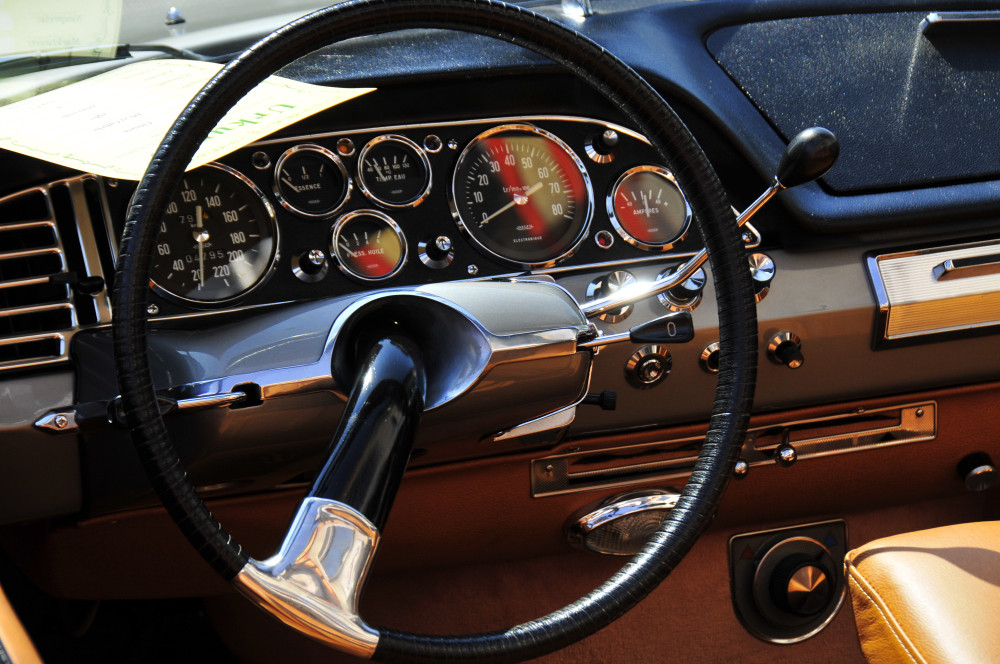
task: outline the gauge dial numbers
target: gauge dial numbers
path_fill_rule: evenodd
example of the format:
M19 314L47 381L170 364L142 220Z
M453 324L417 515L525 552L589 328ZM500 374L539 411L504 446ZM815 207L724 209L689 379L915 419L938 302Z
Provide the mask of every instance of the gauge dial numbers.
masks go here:
M179 190L168 205L159 230L151 275L151 287L172 299L197 303L221 303L233 300L247 293L264 280L275 260L278 241L274 210L262 192L247 178L233 169L217 164L211 164L184 174Z
M406 240L402 230L392 218L381 212L373 210L357 210L344 215L335 224L331 236L330 253L338 260L341 270L350 276L363 281L379 281L387 279L398 273L405 264L407 256Z
M404 208L417 206L426 198L431 188L431 172L429 160L424 150L404 136L388 134L372 139L362 150L359 156L358 179L360 188L371 200L387 208Z
M455 219L462 231L487 254L526 269L548 267L571 255L586 236L593 211L593 196L591 182L581 160L556 136L530 125L504 125L479 134L460 154L453 177L450 202Z
M692 215L691 209L674 176L668 170L655 166L639 166L628 170L617 181L607 199L607 211L612 224L623 239L634 246L649 251L665 251L674 247L687 234Z
M353 185L346 168L336 154L318 145L305 144L295 146L284 152L278 160L275 168L273 189L278 202L288 211L307 218L327 218L336 213L348 199Z

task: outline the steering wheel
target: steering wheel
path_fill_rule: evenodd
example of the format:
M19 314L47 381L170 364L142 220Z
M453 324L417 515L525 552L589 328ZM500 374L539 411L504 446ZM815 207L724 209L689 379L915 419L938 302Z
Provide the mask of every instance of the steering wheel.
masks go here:
M207 562L253 601L310 636L357 655L388 661L517 661L546 654L585 637L623 615L670 573L708 524L732 472L746 429L754 389L757 335L754 299L742 241L720 181L690 132L664 100L628 66L590 40L552 20L519 7L489 0L358 0L323 9L276 30L231 62L196 95L164 138L139 185L126 219L113 295L114 350L122 401L133 440L150 480L171 516ZM364 422L380 419L371 408L345 416L338 436L353 434L363 439L347 454L339 443L301 509L279 554L265 562L251 559L212 516L185 476L160 414L147 355L147 292L155 237L174 189L199 145L231 106L269 74L320 47L355 37L413 28L449 29L486 35L530 49L568 68L619 108L646 137L686 191L708 253L718 301L721 352L715 400L709 426L697 463L674 509L643 549L603 585L570 605L547 616L502 631L458 636L425 636L371 628L357 614L357 595L377 545L378 531L405 465L408 448L383 451L382 465L372 471L371 457L385 431ZM393 337L373 343L360 370L397 371L386 394L351 395L352 400L386 401L394 437L411 443L426 388L425 370L406 338ZM337 472L337 465L349 462L361 464Z

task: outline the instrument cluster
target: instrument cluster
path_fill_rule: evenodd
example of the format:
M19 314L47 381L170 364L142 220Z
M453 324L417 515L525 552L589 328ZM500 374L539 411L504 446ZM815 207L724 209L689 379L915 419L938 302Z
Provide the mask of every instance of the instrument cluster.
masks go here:
M685 247L693 215L679 183L642 136L622 126L588 118L539 116L452 122L365 129L269 139L240 149L219 161L186 173L162 219L150 283L165 313L260 304L341 294L365 288L506 275L528 271L553 273L598 265L605 266L664 258L663 252L692 253L698 247ZM106 185L113 220L120 223L131 191L119 182Z

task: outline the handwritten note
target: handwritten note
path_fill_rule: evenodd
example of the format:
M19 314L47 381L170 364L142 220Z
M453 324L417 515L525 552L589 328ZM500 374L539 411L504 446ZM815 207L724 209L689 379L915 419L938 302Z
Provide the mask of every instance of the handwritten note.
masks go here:
M131 64L104 74L0 108L0 147L79 170L109 177L139 180L157 147L178 115L202 86L221 69L221 65L195 61L171 60L150 60ZM334 88L305 84L273 75L261 83L232 108L209 135L187 168L203 165L310 115L371 91L373 88Z

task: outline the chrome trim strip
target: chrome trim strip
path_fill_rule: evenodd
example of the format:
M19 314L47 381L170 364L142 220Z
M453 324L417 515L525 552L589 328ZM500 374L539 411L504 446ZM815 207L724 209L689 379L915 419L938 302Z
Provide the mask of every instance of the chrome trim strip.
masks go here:
M61 247L47 247L45 248L7 252L0 252L0 260L4 260L28 257L47 254L57 254L63 257L63 252ZM64 262L63 269L65 269L65 260ZM58 232L57 234L57 242L58 240Z
M50 277L35 277L35 278L7 281L0 281L0 289L23 287L24 286L44 284L50 282Z
M307 636L355 656L371 658L379 641L379 633L367 625L358 614L358 597L379 543L379 533L373 524L351 507L333 500L311 497L303 501L278 552L264 561L250 560L233 580L235 588L261 608Z
M858 410L847 413L753 428L748 431L741 455L751 467L774 464L773 452L780 443L757 447L755 443L763 434L799 433L801 437L790 436L789 442L797 452L798 460L816 458L934 440L937 435L937 405L934 400L869 410ZM619 447L612 447L558 454L530 460L531 497L560 495L600 489L626 487L639 483L681 479L689 475L696 459L696 452L657 460L639 461L643 452L652 454L661 449L666 454L699 445L703 437L697 436ZM809 437L807 428L846 425L882 414L890 415L895 411L899 413L899 425L880 426L834 434ZM585 470L571 471L573 462L590 457L620 457L621 463Z
M501 432L494 436L493 441L497 442L569 426L575 420L576 410L576 404L553 412L531 421L523 423L505 431Z
M266 140L253 143L245 147L254 147L293 142L328 139L365 133L388 133L411 130L458 126L485 125L527 122L561 122L599 125L607 129L611 129L651 146L647 139L639 133L620 125L596 119L579 116L539 115L531 116L505 116L466 120L384 126L355 129L345 131L310 134Z
M672 490L663 490L662 492L646 495L634 496L623 499L619 495L608 500L606 505L578 519L574 526L581 534L585 535L598 528L622 517L649 510L657 510L672 509L676 504L681 494Z
M63 309L69 309L72 313L72 319L73 323L72 327L75 327L76 321L75 311L73 305L69 303L58 303L54 304L38 305L25 307L6 309L0 309L0 317L5 317Z
M6 223L0 222L0 232L13 231L27 229L37 227L48 227L54 231L54 235L58 235L55 222L51 220L36 220L38 221L33 221ZM5 254L0 253L0 257Z
M181 399L176 402L178 410L182 411L187 410L197 410L218 407L228 406L246 401L247 395L243 392L233 392L215 395L208 395Z
M100 277L107 283L97 247L97 239L94 229L94 221L91 217L84 185L85 180L97 181L94 177L84 176L65 181L70 194L76 224L77 238L80 244L84 265L84 270L87 276ZM109 290L106 286L100 293L92 296L97 310L97 319L99 323L111 322L111 307Z

